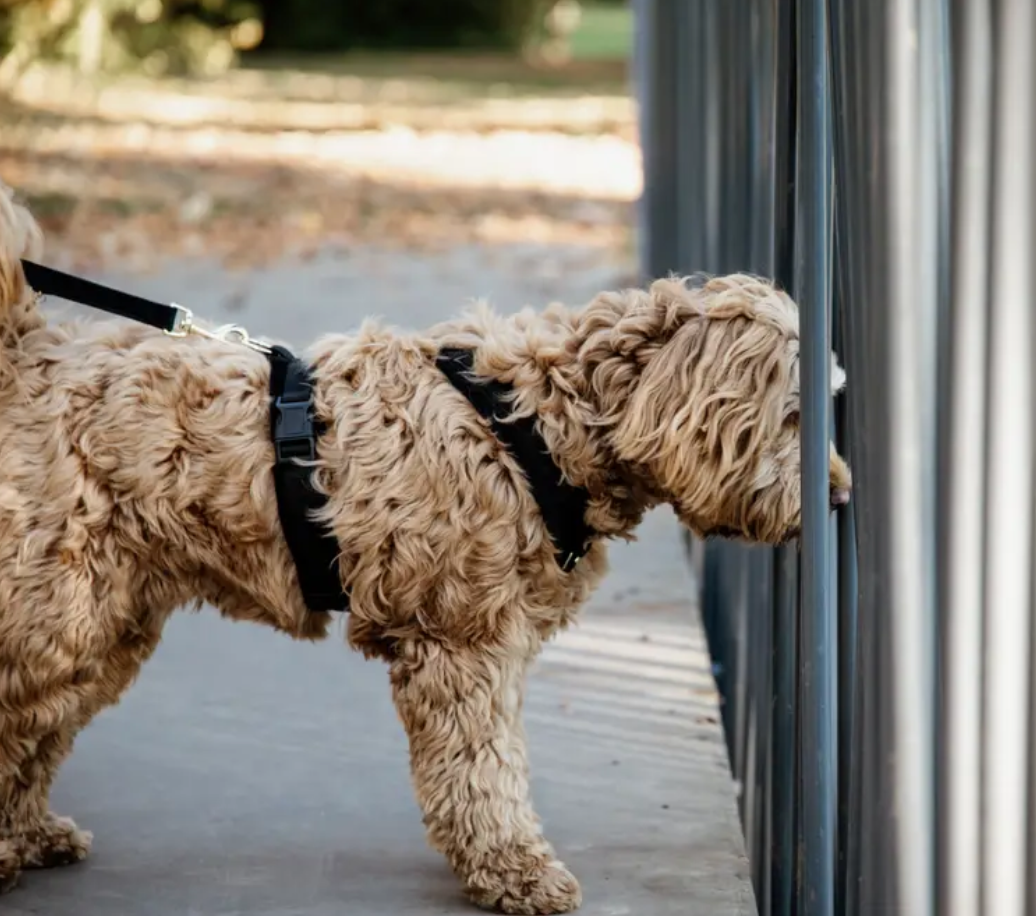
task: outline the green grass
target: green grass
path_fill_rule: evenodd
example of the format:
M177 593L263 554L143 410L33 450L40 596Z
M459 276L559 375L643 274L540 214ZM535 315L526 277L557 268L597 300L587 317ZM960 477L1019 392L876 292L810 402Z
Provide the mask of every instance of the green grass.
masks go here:
M490 52L396 52L352 52L343 54L297 55L256 55L245 59L243 70L262 76L271 83L301 83L296 74L322 75L340 83L339 91L373 97L380 96L391 84L393 93L443 102L492 97L555 96L562 97L587 93L623 94L627 92L627 62L625 57L576 58L560 66L537 64L515 55Z
M572 51L574 60L625 60L631 55L633 36L633 13L629 3L598 3L584 2L580 24L572 37Z
M376 51L300 55L259 53L245 57L245 68L268 71L295 70L356 77L366 81L372 88L383 80L404 81L416 80L435 85L445 94L466 97L593 92L626 93L627 65L632 52L633 32L633 13L628 0L583 0L580 22L571 39L572 59L560 66L538 65L513 54L471 50L420 51Z

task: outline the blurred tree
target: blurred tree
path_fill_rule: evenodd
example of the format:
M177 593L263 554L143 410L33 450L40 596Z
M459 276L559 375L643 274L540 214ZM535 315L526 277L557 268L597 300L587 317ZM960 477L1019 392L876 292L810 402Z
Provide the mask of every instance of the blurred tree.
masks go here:
M0 77L9 77L37 58L71 62L83 73L140 69L156 75L171 72L219 73L234 64L239 51L255 47L262 38L261 7L253 0L0 0L0 33L9 50L0 65Z
M84 73L138 69L156 75L181 72L219 73L234 64L240 52L253 49L306 52L359 49L407 49L470 48L520 50L553 33L548 14L559 0L0 0L0 51L9 50L0 63L0 80L38 59L69 61ZM560 6L574 6L573 0L562 0Z
M320 51L360 49L389 49L488 48L518 50L541 31L545 14L555 0L337 0L262 0L266 26L261 48L282 51Z

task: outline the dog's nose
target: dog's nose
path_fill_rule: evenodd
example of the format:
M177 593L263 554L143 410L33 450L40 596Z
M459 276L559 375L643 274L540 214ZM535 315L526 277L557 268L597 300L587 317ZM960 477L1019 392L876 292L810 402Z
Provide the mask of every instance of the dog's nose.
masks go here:
M833 510L848 504L850 500L850 489L845 487L832 486L830 489L830 505Z

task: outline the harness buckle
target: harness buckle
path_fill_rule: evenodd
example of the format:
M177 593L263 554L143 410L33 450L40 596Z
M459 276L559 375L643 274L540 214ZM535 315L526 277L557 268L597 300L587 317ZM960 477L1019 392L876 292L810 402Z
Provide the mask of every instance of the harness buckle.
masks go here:
M277 463L283 464L297 458L309 461L316 460L316 446L312 416L312 400L300 401L285 401L281 396L275 400L276 416L274 424L273 437Z
M578 565L584 554L573 552L569 552L564 557L560 564L559 564L563 572L567 573L572 571Z

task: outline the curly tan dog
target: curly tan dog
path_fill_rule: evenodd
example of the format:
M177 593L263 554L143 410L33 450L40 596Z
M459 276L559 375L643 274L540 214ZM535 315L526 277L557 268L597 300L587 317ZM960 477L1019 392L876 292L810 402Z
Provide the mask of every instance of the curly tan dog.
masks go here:
M774 543L795 535L800 519L797 308L788 297L756 278L732 275L691 290L678 281L656 281L649 290L602 294L584 308L500 317L484 309L421 334L402 335L369 324L354 335L325 337L311 351L318 413L325 425L315 474L328 499L326 520L340 543L340 576L351 592L350 646L388 663L394 701L409 739L413 779L431 843L446 856L473 902L512 914L562 913L580 905L581 889L543 835L532 806L521 711L525 673L546 640L571 621L606 570L606 539L630 536L648 508L667 501L691 530ZM0 195L0 884L10 889L22 869L71 863L88 855L90 835L48 809L48 790L78 731L130 686L176 608L207 603L229 618L263 623L301 639L324 638L332 615L307 611L279 522L272 478L267 359L230 342L169 336L126 324L49 325L35 308L18 257L38 253L39 235L28 213ZM591 495L586 520L599 536L579 567L565 573L520 468L480 416L436 367L435 356L445 346L471 348L477 373L513 385L517 415L534 415L556 465ZM839 502L850 486L847 467L832 449L830 475Z

